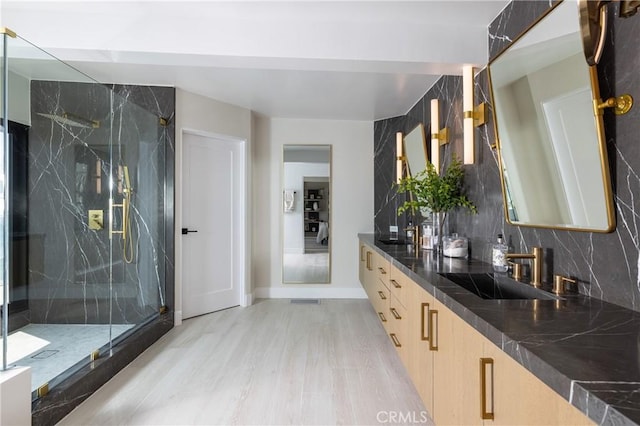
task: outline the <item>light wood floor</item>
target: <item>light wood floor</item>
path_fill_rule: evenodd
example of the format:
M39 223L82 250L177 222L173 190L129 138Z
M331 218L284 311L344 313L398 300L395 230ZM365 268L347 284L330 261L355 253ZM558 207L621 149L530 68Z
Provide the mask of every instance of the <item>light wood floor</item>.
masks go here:
M367 300L322 300L319 305L297 304L282 300L260 300L251 307L231 309L188 320L170 332L66 417L60 424L69 425L143 424L147 425L220 424L238 425L251 424L350 424L354 425L399 424L397 419L409 419L410 424L424 419L425 409L402 364Z

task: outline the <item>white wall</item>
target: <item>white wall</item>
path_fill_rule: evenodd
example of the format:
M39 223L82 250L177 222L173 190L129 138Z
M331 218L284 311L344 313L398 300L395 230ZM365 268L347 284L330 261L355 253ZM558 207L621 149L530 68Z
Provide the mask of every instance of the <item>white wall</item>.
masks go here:
M246 182L246 198L245 202L247 214L245 220L248 232L245 236L245 256L247 260L245 274L247 285L245 300L241 303L246 304L251 303L251 223L249 217L252 210L251 178L252 126L252 114L249 110L217 101L189 92L176 88L176 176L175 189L176 217L175 274L176 280L175 293L176 324L180 324L182 317L182 284L181 280L182 266L182 250L180 229L182 225L182 199L181 195L182 175L182 134L186 131L225 137L238 140L245 141L246 162L245 167L247 171Z
M357 233L374 231L373 141L373 122L292 119L257 117L254 122L253 167L253 192L254 196L252 274L256 297L323 297L328 298L351 297L366 297L358 280L358 244ZM284 144L332 144L332 225L331 229L332 265L331 284L283 284L281 263L282 237L281 221L282 209L282 150Z
M31 125L30 116L30 101L31 97L30 92L30 82L27 78L9 71L8 75L9 83L9 87L8 94L10 107L8 112L10 120L27 125Z

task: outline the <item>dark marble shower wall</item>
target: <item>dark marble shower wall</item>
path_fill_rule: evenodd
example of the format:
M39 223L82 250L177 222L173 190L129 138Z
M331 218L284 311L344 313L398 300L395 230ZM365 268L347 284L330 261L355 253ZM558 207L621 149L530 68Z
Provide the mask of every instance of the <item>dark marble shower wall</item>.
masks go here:
M174 130L173 123L164 127L159 125L159 117L172 118L175 106L174 88L127 86L107 86L95 83L67 83L47 81L31 81L32 124L29 134L29 176L30 182L29 205L29 234L40 237L29 248L31 258L42 261L30 264L29 313L31 322L84 324L97 323L139 323L157 312L159 305L173 306L173 174ZM135 260L130 264L124 262L120 235L114 238L111 258L108 225L109 165L112 161L115 173L117 165L129 167L134 192L131 211L133 236L135 241ZM62 126L40 114L61 114L63 110L101 122L98 128ZM93 209L104 211L103 229L91 230L88 226L88 212ZM114 229L121 229L120 210L115 209ZM109 285L111 259L113 261L113 286ZM119 203L123 197L122 193L115 195L114 202ZM120 96L111 97L111 89ZM99 160L101 165L99 173L96 165Z
M449 231L469 236L472 257L490 262L490 248L498 233L504 233L515 252L529 252L533 246L542 246L545 252L544 280L550 281L554 273L579 278L581 292L638 311L640 307L640 218L636 210L640 188L640 147L637 128L640 121L640 107L636 106L625 116L614 116L610 110L604 113L605 128L614 192L617 227L614 232L607 234L512 226L505 221L499 175L495 153L490 147L495 138L491 113L487 125L476 129L476 164L465 166L468 194L478 207L479 212L476 216L461 212L452 213L449 222ZM375 122L375 220L376 232L388 229L389 219L400 203L397 196L387 188L395 176L394 158L396 130L409 131L420 119L428 129L431 98L441 99L441 117L445 117L444 125L454 129L462 129L462 103L461 76L443 76L412 109L407 116ZM640 31L640 17L618 18L618 5L608 5L610 11L608 35L603 57L598 68L602 99L628 92L636 99L640 99L640 45L637 41L637 35ZM497 55L556 2L552 1L514 1L507 6L489 27L488 35L490 59ZM476 77L475 84L476 102L489 101L489 88L486 70L482 69ZM454 130L453 145L447 145L444 151L449 159L452 150L462 156L461 132Z

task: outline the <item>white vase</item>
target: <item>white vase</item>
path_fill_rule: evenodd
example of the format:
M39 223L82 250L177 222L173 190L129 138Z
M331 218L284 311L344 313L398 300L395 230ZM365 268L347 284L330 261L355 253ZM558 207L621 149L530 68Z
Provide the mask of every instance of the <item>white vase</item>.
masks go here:
M313 209L314 211L318 211L319 209L319 207L318 202L314 202L313 205Z

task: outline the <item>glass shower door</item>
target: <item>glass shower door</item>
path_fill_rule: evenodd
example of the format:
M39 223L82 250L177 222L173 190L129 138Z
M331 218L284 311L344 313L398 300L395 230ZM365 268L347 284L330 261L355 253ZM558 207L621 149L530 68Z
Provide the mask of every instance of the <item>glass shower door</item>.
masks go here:
M112 141L110 145L111 179L109 210L110 256L111 316L112 340L116 336L126 335L127 331L142 324L158 315L164 303L164 254L161 249L164 238L164 224L162 213L164 202L164 155L165 149L161 135L162 130L159 118L126 98L112 91Z
M9 92L6 114L9 124L15 122L26 129L25 138L16 136L7 152L25 160L13 168L23 173L24 194L14 190L0 198L10 204L6 210L18 228L10 228L8 216L4 217L5 276L21 277L9 280L12 286L24 279L24 287L16 287L11 300L3 300L3 336L19 335L21 344L12 345L21 356L9 357L8 364L32 367L34 397L41 396L62 380L86 366L94 358L108 356L114 345L156 316L164 304L165 260L164 245L165 161L164 130L159 118L136 104L124 89L101 84L60 61L17 36L8 40L10 56L3 66L11 83L3 88L3 96ZM14 175L7 173L8 178L15 182Z

